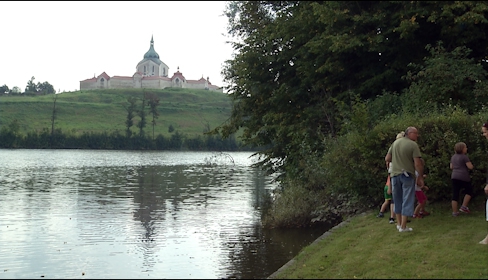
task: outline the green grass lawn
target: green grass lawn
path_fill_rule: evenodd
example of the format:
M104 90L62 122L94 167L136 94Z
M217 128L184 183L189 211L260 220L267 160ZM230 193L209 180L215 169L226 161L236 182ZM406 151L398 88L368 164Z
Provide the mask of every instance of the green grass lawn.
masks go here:
M222 124L231 116L231 99L225 94L220 92L201 90L177 89L169 89L155 90L145 89L146 92L156 94L160 100L158 108L159 117L156 121L155 130L155 135L161 134L168 138L171 134L168 130L170 125L179 132L191 136L202 135L206 128L212 129ZM128 96L143 97L143 89L128 89L126 90L107 90L66 92L57 95L56 107L57 111L55 124L55 128L60 128L64 132L80 133L85 132L106 132L110 133L117 130L123 133L126 128L125 123L127 115L125 108ZM50 130L54 96L53 94L40 96L0 96L0 127L8 125L14 120L18 120L20 125L20 132L25 134L30 131L40 131L46 128ZM152 116L148 114L147 119L146 133L152 134ZM137 130L136 126L140 117L135 116L133 131Z
M479 197L470 204L471 214L462 213L457 217L452 217L451 212L450 202L429 205L425 208L432 214L421 219L413 219L408 225L414 231L401 233L397 231L395 224L388 224L389 213L383 218L376 218L377 210L366 213L353 218L334 228L321 238L302 250L295 259L272 276L277 279L363 279L367 278L424 279L453 279L457 278L472 279L488 279L488 245L477 244L488 234L488 223L485 217L485 201L484 197Z

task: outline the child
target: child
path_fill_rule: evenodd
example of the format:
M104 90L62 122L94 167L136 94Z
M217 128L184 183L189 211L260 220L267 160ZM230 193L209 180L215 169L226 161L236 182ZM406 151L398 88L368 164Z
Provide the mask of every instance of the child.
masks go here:
M428 191L429 189L427 186L419 187L416 183L415 188L416 188L415 193L418 203L414 211L413 218L422 218L425 216L427 216L431 214L425 210L425 206L427 201L427 198L423 190ZM424 179L426 177L425 173L424 175ZM416 170L416 175L418 175L417 171Z
M380 211L377 217L380 218L384 217L384 213L387 209L388 205L390 206L390 216L389 223L391 224L395 223L394 217L394 213L393 209L394 207L393 203L391 187L390 176L388 175L386 183L384 187L384 194L385 200L381 207Z
M474 168L468 156L466 155L467 151L467 145L463 142L459 142L454 145L455 154L451 157L450 168L452 171L451 177L452 185L452 216L455 217L459 215L458 209L458 203L461 189L465 189L465 194L462 205L459 209L460 212L469 213L468 203L473 195L473 189L471 183L469 171Z

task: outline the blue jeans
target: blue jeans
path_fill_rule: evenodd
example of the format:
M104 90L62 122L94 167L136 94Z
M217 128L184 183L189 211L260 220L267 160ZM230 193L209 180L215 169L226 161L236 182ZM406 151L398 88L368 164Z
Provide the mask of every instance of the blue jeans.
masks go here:
M394 213L406 216L413 216L414 212L415 198L415 177L411 175L408 177L402 174L392 177L391 177L393 200L395 201L394 206Z

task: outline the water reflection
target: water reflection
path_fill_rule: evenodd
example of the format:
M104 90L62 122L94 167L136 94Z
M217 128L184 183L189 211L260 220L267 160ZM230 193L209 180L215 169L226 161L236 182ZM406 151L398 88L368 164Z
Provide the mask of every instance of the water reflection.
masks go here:
M260 208L263 192L273 187L271 179L258 170L251 168L250 153L230 153L232 160L221 158L209 165L209 158L216 159L213 153L180 152L75 151L57 150L0 150L3 165L0 174L0 278L31 278L43 276L49 278L88 278L265 278L275 271L321 234L325 229L305 230L263 230L260 225Z

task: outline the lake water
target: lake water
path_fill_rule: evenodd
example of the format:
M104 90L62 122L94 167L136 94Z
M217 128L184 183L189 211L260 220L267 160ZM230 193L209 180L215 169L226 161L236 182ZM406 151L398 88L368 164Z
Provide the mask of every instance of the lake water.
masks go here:
M295 256L304 247L321 235L327 229L262 229L260 222L261 208L264 193L276 186L261 170L249 167L252 163L251 152L231 152L227 153L201 152L76 150L0 150L0 278L152 278L207 279L226 278L251 279L266 278Z

